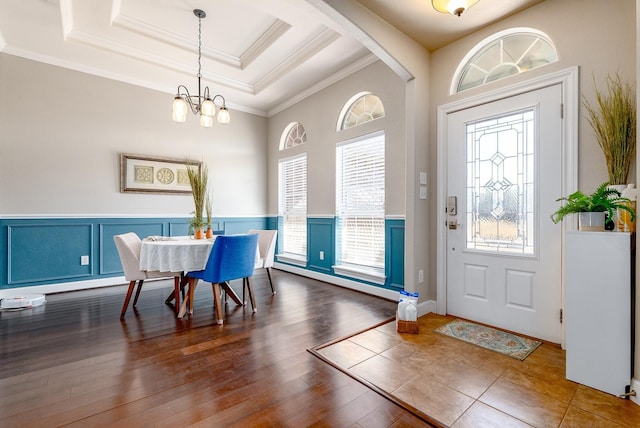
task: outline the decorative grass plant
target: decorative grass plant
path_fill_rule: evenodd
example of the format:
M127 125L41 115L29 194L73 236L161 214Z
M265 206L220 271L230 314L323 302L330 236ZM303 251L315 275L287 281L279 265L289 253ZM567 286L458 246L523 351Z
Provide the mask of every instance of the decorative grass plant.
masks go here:
M204 227L203 212L205 201L207 197L208 169L204 163L199 166L187 162L186 165L193 196L195 210L193 211L194 217L189 220L190 228L195 231Z
M601 91L594 83L596 102L594 106L584 98L583 104L587 111L587 118L594 131L599 144L605 156L610 184L614 185L621 184L626 184L630 169L635 156L636 144L636 113L635 90L629 83L623 83L618 73L607 77L606 81L607 91Z

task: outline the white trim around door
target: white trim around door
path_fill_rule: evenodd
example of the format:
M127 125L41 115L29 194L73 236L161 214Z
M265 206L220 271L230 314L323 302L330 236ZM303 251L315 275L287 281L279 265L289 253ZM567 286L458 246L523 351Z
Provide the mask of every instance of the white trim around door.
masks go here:
M576 66L523 82L437 107L437 114L438 182L437 189L438 202L437 211L437 313L442 315L446 314L447 290L447 258L447 234L445 208L446 204L447 178L446 170L447 166L447 125L448 115L455 112L554 85L560 84L562 88L563 119L562 128L562 194L569 194L577 190L578 180L578 139L579 91L579 70ZM574 228L573 219L562 223L563 237L565 230ZM562 280L562 305L564 308L564 274ZM564 239L562 239L563 255L562 265L564 265ZM561 344L564 346L564 336Z

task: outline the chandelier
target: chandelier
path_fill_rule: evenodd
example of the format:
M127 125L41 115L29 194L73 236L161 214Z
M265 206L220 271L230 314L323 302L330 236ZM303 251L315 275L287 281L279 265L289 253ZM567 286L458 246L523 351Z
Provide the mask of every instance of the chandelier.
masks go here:
M225 98L221 95L210 96L209 88L205 86L204 91L201 91L201 48L202 44L201 35L201 20L206 17L206 13L202 10L194 8L193 13L198 19L198 71L197 75L198 85L198 95L190 95L186 86L182 85L178 86L176 95L173 102L173 112L172 116L174 121L182 123L186 121L188 106L194 115L200 114L200 125L204 127L212 127L217 105L214 103L218 98L222 100L218 112L217 121L222 124L228 124L230 121L230 115L226 107Z
M439 12L445 13L449 13L456 16L460 17L463 12L468 9L480 0L432 0L432 4L435 10Z

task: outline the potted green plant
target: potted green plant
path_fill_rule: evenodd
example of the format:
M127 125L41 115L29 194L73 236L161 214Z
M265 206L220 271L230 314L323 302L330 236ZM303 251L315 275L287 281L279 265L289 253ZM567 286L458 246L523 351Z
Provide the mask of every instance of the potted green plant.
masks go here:
M567 197L563 197L556 200L566 202L556 212L551 215L551 218L554 223L558 223L566 216L572 214L580 214L579 221L579 230L599 230L601 231L605 229L605 216L612 220L617 209L629 212L632 222L635 218L635 211L627 204L631 201L627 198L623 198L618 190L611 188L609 182L603 182L592 194L587 195L580 191L576 191Z
M191 186L195 209L192 213L193 217L188 220L190 228L189 229L189 234L194 233L195 239L200 239L204 238L204 233L203 229L205 225L203 218L203 209L207 192L208 170L205 164L198 166L188 161L186 164L189 181Z
M596 101L594 106L584 96L583 104L587 112L587 117L605 157L610 185L626 185L631 165L635 158L636 144L636 98L634 88L628 83L623 82L617 73L613 75L608 75L606 81L606 91L602 91L594 84Z

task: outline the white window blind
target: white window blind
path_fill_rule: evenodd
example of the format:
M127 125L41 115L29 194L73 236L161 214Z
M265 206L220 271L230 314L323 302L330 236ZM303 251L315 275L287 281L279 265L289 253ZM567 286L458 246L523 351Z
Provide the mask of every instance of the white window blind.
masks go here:
M306 259L307 241L307 227L306 223L307 211L307 159L306 154L297 157L281 160L279 164L279 216L282 222L282 228L281 232L283 246L282 253L293 255Z
M353 142L343 143L336 148L336 204L338 252L336 264L378 269L384 269L385 243L384 225L385 215L385 142L384 133L378 133Z

